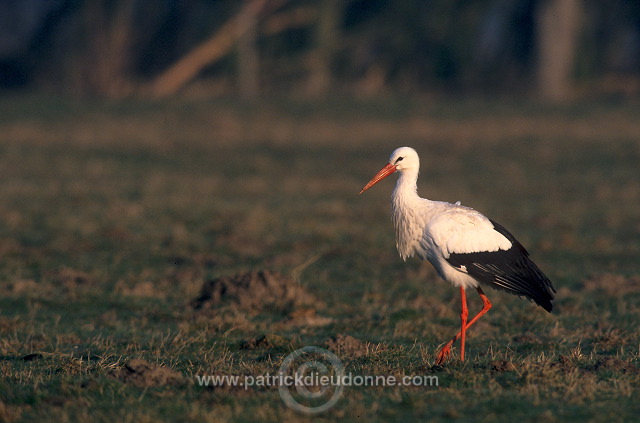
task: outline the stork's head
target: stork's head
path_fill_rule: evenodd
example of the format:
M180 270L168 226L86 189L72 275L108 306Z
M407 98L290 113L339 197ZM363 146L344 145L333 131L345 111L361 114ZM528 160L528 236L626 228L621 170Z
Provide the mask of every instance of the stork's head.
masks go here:
M406 171L413 171L417 173L419 170L419 158L417 153L412 147L400 147L392 152L389 163L380 170L367 184L360 192L360 194L391 174L397 171L401 172Z
M403 171L409 169L415 170L419 168L419 158L417 152L413 148L409 147L400 147L392 152L390 157L389 164L395 166L395 171Z

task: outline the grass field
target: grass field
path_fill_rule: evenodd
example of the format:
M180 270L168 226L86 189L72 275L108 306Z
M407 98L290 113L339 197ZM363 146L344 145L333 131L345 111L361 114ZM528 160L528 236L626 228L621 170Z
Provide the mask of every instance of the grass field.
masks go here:
M592 103L552 108L532 104L412 100L328 101L320 105L280 100L249 106L232 100L102 104L35 98L2 98L0 106L0 421L149 421L427 421L630 421L640 416L640 170L640 104ZM420 195L472 206L511 229L557 287L556 309L551 315L527 301L486 289L495 307L468 333L466 362L454 359L442 367L433 365L436 349L459 329L458 290L438 279L430 265L414 260L403 263L396 253L388 203L394 181L385 181L359 197L358 190L384 165L392 149L402 145L414 146L422 156ZM437 375L439 386L347 387L336 404L324 413L309 416L284 405L277 387L202 387L195 376L275 374L289 353L301 347L315 345L334 351L348 372L360 375ZM233 302L199 308L192 306L206 281L254 271L275 271L300 283L311 300L244 308ZM470 293L470 313L480 309L480 299Z

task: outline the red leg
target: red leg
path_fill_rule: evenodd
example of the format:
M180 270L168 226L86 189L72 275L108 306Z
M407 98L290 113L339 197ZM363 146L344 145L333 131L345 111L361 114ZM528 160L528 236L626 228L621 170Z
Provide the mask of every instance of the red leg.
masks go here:
M448 359L451 353L451 347L456 340L460 337L461 339L461 360L464 361L464 346L466 335L466 330L471 326L493 306L480 287L476 288L483 302L483 307L479 313L474 318L461 328L461 331L456 334L447 344L443 346L438 355L436 360L436 364L441 365ZM461 287L461 296L463 300L463 307L461 315L461 321L466 310L466 296ZM466 315L464 319L466 320Z
M464 361L465 351L466 332L467 326L468 311L466 297L466 292L464 287L460 287L461 301L461 312L460 316L461 320L461 325L460 336L461 342L460 355L461 361Z
M483 302L483 307L479 313L467 324L467 329L474 324L477 320L491 309L492 305L491 303L480 287L477 287L476 289L480 296Z

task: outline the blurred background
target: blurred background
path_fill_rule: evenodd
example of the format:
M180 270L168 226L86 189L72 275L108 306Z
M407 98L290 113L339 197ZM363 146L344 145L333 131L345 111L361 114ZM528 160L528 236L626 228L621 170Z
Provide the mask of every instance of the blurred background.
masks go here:
M365 96L396 94L500 95L523 96L555 102L597 95L635 97L640 90L640 2L631 0L141 0L0 0L0 92L45 92L84 97L122 98L135 96L164 97L190 93L206 96L238 94L247 99L276 94L315 98L337 93Z
M294 345L334 345L342 333L355 338L357 349L339 347L345 367L367 375L442 375L442 389L355 389L346 393L324 421L491 421L637 421L640 380L640 177L640 0L0 0L0 421L225 421L301 422L301 416L284 406L276 389L206 389L186 381L198 375L274 375ZM490 291L494 309L473 328L469 362L435 369L435 351L459 324L457 291L439 279L429 263L398 257L388 205L394 177L359 196L360 190L401 144L415 147L423 161L418 193L424 197L469 205L504 225L527 247L558 291L553 315L505 293ZM286 274L290 289L233 291L265 302L262 312L229 305L210 308L197 306L213 279L256 275L255 270ZM131 358L147 360L153 381L159 364L183 375L185 384L138 387L121 375ZM301 285L317 301L307 307L281 307ZM470 308L479 308L479 299L470 297Z

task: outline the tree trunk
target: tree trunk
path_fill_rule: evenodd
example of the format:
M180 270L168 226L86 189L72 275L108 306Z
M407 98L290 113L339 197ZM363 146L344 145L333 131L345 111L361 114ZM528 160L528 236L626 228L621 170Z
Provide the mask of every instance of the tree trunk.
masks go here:
M240 37L238 45L238 55L237 59L238 73L238 83L241 96L246 100L251 100L259 97L259 74L260 62L257 44L258 38L258 9L246 8L239 17L239 25L246 29Z
M538 61L537 70L537 83L538 93L542 99L555 102L565 101L571 98L572 92L572 74L574 70L574 62L581 21L581 6L582 0L540 0L536 12L537 46Z
M307 87L309 94L320 96L327 95L333 84L333 76L332 63L340 36L340 20L343 15L343 0L322 0L319 5L318 18L315 32L316 46L309 59L310 69L310 73Z
M119 1L109 5L105 0L97 0L83 4L80 17L81 23L73 55L69 61L68 77L71 85L79 95L95 95L113 98L123 97L130 94L132 86L131 77L131 49L133 42L134 9L135 1Z

